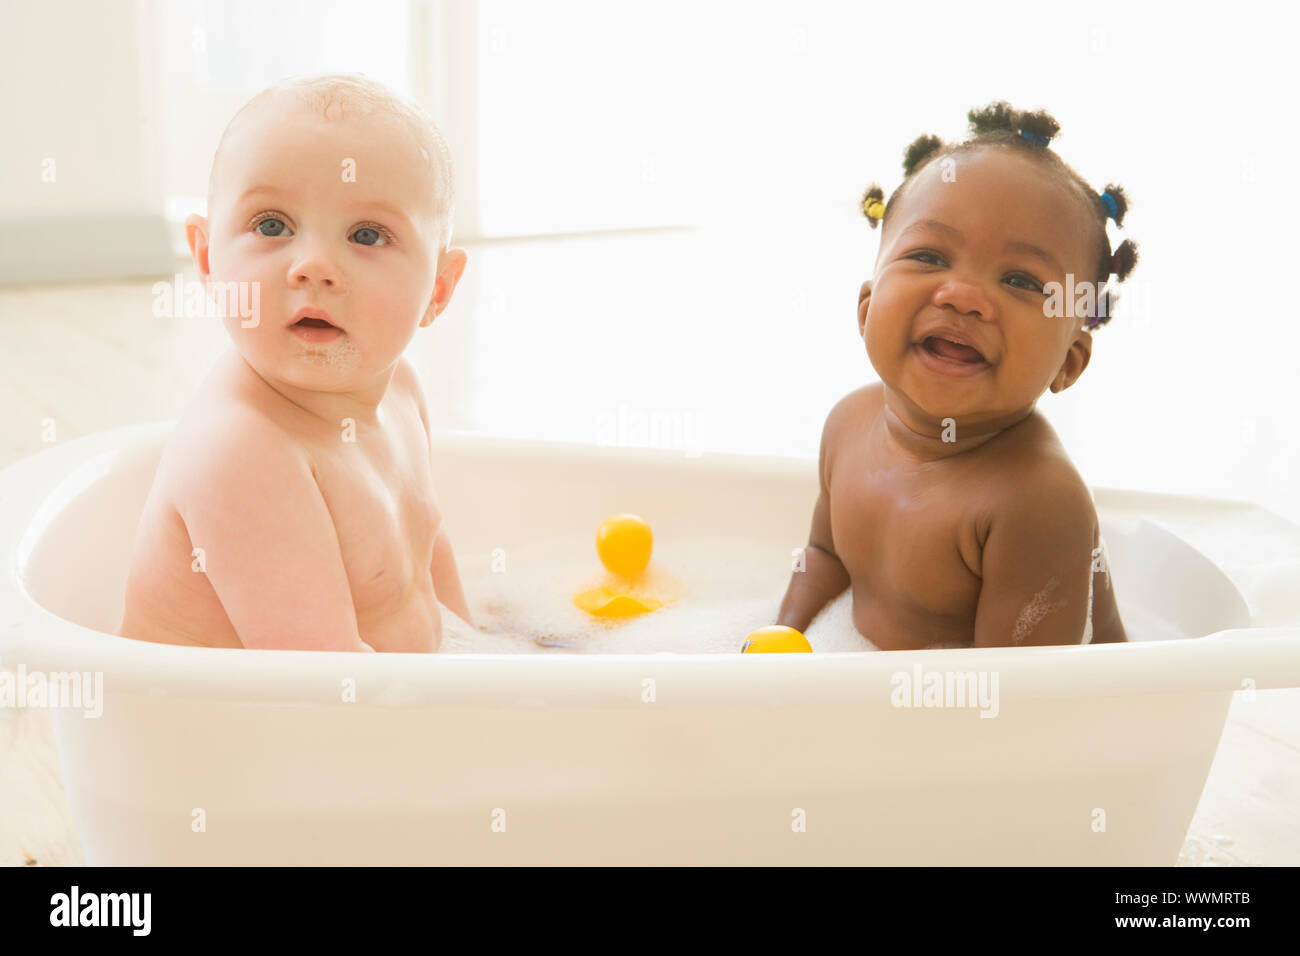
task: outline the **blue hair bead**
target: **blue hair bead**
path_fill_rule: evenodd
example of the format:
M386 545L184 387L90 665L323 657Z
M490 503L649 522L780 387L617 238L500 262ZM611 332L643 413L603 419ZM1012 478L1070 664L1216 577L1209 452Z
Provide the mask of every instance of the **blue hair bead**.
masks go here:
M1106 205L1109 211L1109 217L1118 220L1118 206L1113 196L1106 190L1100 197Z
M1022 129L1019 134L1033 142L1041 147L1046 147L1049 143L1049 139L1040 135L1027 130Z

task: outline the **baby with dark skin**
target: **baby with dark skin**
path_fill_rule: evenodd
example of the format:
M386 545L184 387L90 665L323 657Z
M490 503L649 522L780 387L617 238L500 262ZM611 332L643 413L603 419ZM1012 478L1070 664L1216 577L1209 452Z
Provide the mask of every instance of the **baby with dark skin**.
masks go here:
M1092 580L1092 644L1127 641L1103 555L1094 503L1056 433L1035 406L1045 389L1057 394L1075 383L1089 364L1093 338L1071 306L1058 316L1046 307L1045 284L1094 276L1096 213L1030 156L1004 146L989 144L922 167L889 209L872 280L862 285L857 322L870 361L881 381L848 394L830 411L824 427L819 460L820 487L802 570L794 571L776 622L803 631L829 602L849 587L855 628L881 650L1079 644L1084 638Z

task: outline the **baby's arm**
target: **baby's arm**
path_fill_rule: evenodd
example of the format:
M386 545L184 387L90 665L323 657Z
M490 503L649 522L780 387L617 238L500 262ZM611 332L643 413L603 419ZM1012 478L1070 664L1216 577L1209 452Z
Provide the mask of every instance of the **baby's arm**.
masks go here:
M1059 477L1036 481L1028 479L1017 483L1016 491L991 519L981 556L982 583L976 615L974 647L1081 644L1084 635L1096 524L1095 511L1085 486Z
M1108 569L1102 561L1100 569L1093 570L1092 644L1129 642L1119 613L1113 583ZM1094 555L1099 554L1100 542L1100 533L1094 542Z
M194 548L203 548L204 570L243 646L252 649L374 651L359 636L352 596L333 521L315 479L309 456L272 424L242 409L187 445L182 480L186 490L180 511Z
M467 623L473 626L473 622L459 575L449 535L443 525L435 538L431 568L431 575L435 594L438 600Z
M440 524L434 543L430 570L432 583L437 600L473 627L473 622L458 571L449 535L444 524ZM412 390L423 426L431 460L433 455L427 408L422 384L413 366L403 357L399 364L400 371L408 380L408 387ZM432 473L428 479L432 483Z
M828 445L834 441L845 404L844 399L830 412L824 427L819 458L820 493L814 508L808 544L804 553L804 571L794 571L778 615L777 623L803 632L827 603L844 591L850 582L849 575L833 549L829 512L828 467Z

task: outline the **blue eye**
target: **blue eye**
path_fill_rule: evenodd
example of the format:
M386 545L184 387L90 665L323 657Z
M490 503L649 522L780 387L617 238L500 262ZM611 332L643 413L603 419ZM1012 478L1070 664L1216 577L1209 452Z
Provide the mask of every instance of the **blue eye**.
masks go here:
M388 241L387 237L376 228L368 226L364 226L357 229L351 236L360 244L370 246L386 245Z
M269 217L258 222L255 227L259 234L269 237L279 237L291 234L288 229L287 225L281 220L273 217Z

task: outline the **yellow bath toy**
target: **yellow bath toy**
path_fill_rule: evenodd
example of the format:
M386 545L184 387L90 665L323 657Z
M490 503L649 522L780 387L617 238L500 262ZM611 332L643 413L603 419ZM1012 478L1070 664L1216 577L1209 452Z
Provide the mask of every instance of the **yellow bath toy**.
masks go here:
M604 585L579 593L574 600L576 605L594 616L612 618L629 618L654 610L662 606L660 601L619 593Z
M658 609L664 605L665 582L661 580L649 581L646 573L653 548L653 536L650 526L644 519L632 514L619 514L606 519L596 531L596 550L601 562L609 573L604 583L581 592L574 597L574 604L593 616L616 619L633 617Z
M750 633L741 649L741 653L779 653L812 652L812 647L804 635L798 630L786 626L772 625L759 628Z
M597 552L603 565L612 573L628 578L635 578L645 570L649 563L653 546L653 535L649 524L638 516L630 514L619 514L606 519L597 530L596 541Z

